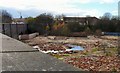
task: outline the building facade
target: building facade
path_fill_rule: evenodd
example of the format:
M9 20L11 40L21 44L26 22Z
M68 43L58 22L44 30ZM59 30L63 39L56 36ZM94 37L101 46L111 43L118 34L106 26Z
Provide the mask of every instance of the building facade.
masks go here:
M86 25L90 24L91 25L95 25L99 19L95 17L63 17L63 21L66 23L73 22L77 22L82 25Z

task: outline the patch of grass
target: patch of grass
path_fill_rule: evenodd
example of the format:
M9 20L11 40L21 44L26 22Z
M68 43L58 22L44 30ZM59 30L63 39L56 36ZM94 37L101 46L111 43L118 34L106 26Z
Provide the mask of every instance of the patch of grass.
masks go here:
M112 70L112 73L117 73L117 71L114 67Z
M86 55L90 55L90 52L86 51L85 51L81 54Z
M107 50L106 55L109 56L113 56L118 53L117 48L107 48L109 49L105 49Z
M62 58L63 57L70 56L70 54L53 54L52 56L58 59Z
M62 56L58 54L56 54L52 55L52 56L58 59L62 57Z
M91 51L91 53L97 52L98 50L98 48L93 48Z
M117 48L110 48L108 49L112 52L116 52L117 54L118 50Z
M61 56L70 56L70 54L64 54Z

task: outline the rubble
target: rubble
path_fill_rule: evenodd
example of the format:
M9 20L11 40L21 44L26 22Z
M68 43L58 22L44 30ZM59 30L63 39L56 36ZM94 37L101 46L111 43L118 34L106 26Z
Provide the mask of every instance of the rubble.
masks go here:
M116 71L120 71L120 59L118 57L114 56L110 57L111 56L100 56L92 57L94 56L90 57L84 56L86 57L72 58L66 58L65 61L66 63L71 64L76 67L81 68L81 69L91 71L91 70L94 71L114 71L112 70Z
M115 50L117 50L112 48L116 48L118 44L115 39L116 39L116 36L114 40L110 40L103 38L105 39L99 38L97 38L93 36L89 36L88 38L86 37L87 38L79 37L66 37L50 36L45 37L41 36L38 36L38 37L28 40L30 41L25 42L35 48L36 48L40 51L44 53L48 53L58 55L57 57L59 57L60 54L60 58L67 63L84 70L91 71L120 71L120 60L116 55L116 54ZM71 51L67 49L69 45L66 46L66 44L77 45L82 47L85 49L82 51L72 52ZM105 47L110 51L107 52L111 52L110 55L106 56L106 55L103 51L102 49L105 48L101 45L105 45L104 43L108 43L106 45ZM64 57L64 54L70 54L70 56ZM67 51L69 51L71 52L69 52Z

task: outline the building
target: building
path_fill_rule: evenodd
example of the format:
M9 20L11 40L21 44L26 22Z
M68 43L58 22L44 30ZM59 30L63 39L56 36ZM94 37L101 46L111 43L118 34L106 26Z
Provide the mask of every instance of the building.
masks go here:
M16 24L16 25L18 29L18 34L24 34L27 30L27 24L25 22L25 18L21 18L23 17L19 18L14 18L12 24Z
M95 17L63 17L63 21L66 23L73 22L77 22L82 25L88 25L86 24L95 25L99 19Z
M14 18L12 22L12 24L25 24L25 18Z

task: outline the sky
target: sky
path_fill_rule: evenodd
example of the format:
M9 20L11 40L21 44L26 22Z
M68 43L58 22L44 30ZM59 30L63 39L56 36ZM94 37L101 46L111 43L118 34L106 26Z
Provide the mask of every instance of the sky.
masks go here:
M67 16L76 16L83 17L88 15L98 17L103 16L104 13L108 12L112 14L113 15L118 15L118 1L120 0L0 0L0 9L7 10L12 16L12 17L16 18L20 17L20 12L23 17L28 17L30 16L35 17L43 13L50 13L54 15L59 15L63 14Z

